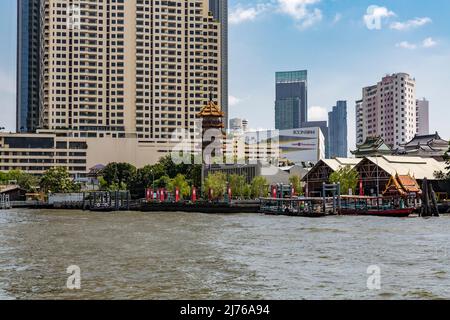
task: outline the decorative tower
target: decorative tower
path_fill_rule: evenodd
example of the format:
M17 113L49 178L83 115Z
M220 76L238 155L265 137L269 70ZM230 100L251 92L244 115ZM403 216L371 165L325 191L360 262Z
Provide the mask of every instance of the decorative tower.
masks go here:
M213 158L223 157L224 139L225 135L223 119L225 117L225 113L221 111L221 108L212 100L212 94L210 94L210 98L208 103L197 116L202 119L202 160L203 164L212 164Z

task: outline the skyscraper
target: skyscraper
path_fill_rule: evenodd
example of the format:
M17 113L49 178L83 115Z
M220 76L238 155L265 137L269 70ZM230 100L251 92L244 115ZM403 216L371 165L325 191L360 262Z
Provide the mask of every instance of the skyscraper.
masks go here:
M196 116L208 101L210 91L214 100L220 102L222 97L221 62L221 24L211 16L208 0L169 1L117 0L93 0L71 4L57 0L46 0L42 20L45 24L42 29L43 45L42 93L41 126L47 129L73 133L74 137L99 137L124 138L128 137L157 142L169 141L176 130L185 129L193 135Z
M17 132L34 132L39 126L40 76L40 22L41 0L18 0L17 3L17 64L17 79L16 88L17 92L16 111L16 128Z
M300 128L301 124L308 121L307 77L307 70L302 71L282 72L276 72L276 91L275 114L275 127L279 130L293 129Z
M356 127L362 129L362 136L359 141L364 141L369 137L381 137L389 145L394 148L397 148L409 141L413 139L417 131L416 89L416 81L409 74L403 73L398 73L383 77L382 80L375 85L363 88L363 95L362 102L357 110L360 114Z
M348 131L347 126L347 101L337 101L337 105L333 107L331 112L329 112L329 129L328 133L329 137L328 150L329 148L328 154L329 158L334 158L338 157L345 158L348 156L348 148L347 135Z
M420 135L429 135L429 101L424 98L422 100L418 99L416 102L417 112L417 134Z
M221 88L222 98L220 103L222 110L225 114L224 121L226 128L228 125L228 108L229 110L228 101L228 0L209 0L210 10L216 20L220 22L221 26L221 75L222 81Z

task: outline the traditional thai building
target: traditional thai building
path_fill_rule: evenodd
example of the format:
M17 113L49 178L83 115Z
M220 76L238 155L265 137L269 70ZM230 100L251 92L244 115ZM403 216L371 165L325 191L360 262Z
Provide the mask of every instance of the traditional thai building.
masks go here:
M434 158L438 161L445 161L445 155L449 148L449 141L442 139L437 132L435 134L429 135L417 135L410 141L394 151L394 155L408 156L419 157Z
M392 148L384 142L384 140L380 137L368 137L363 144L357 146L357 149L350 152L357 158L370 157L388 155L392 155Z
M330 183L329 179L331 174L336 171L342 168L349 166L353 168L360 163L362 159L348 158L337 158L333 159L322 159L304 176L302 180L306 185L305 191L307 192L307 196L321 196L323 189L323 183Z
M384 192L383 191L383 196L390 196L406 198L410 198L412 197L417 198L421 196L422 192L418 183L416 179L409 174L403 175L396 174L391 177L388 183Z

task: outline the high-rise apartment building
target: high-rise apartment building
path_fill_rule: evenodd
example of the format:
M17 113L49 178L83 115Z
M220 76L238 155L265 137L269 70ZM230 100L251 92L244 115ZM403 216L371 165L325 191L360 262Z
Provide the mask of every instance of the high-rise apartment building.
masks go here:
M17 132L35 132L39 125L40 78L40 50L41 46L40 35L40 24L41 18L40 14L41 0L17 0L17 7L17 79L16 88L17 92L16 111L16 128Z
M277 130L295 129L300 128L301 124L308 121L307 76L307 70L302 71L282 72L276 72L276 91L275 114L275 126Z
M213 15L214 19L220 22L221 26L221 80L222 78L221 89L222 97L221 102L221 106L222 110L225 114L224 121L225 126L228 127L228 108L229 110L228 101L228 0L209 0L210 11Z
M210 13L208 0L165 1L123 0L100 0L80 1L44 0L42 15L42 82L41 127L51 130L72 132L74 137L106 137L119 138L132 137L155 142L169 140L176 129L185 129L194 134L196 115L208 101L210 92L215 101L222 101L221 54L221 25Z
M423 99L419 99L416 101L417 121L417 134L421 136L430 134L429 123L429 101L424 98Z
M357 109L357 113L362 111L362 115L357 116L358 122L355 128L362 128L362 137L358 137L358 141L365 141L367 137L375 137L380 136L389 145L396 148L412 139L415 135L417 131L416 89L416 81L405 73L399 73L383 77L379 83L373 86L363 88L363 97L361 105Z
M364 135L363 110L362 103L363 105L363 100L358 100L355 105L356 121L356 145L358 146L363 144L364 142Z
M329 112L329 122L328 120L329 128L328 133L329 137L328 142L328 154L329 158L337 158L335 157L346 158L348 155L348 150L347 135L348 131L347 124L347 101L337 101L336 106L333 107L331 112Z

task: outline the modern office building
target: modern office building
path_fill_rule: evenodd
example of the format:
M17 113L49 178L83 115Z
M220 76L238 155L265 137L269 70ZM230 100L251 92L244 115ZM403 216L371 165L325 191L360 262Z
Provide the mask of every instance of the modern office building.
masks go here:
M279 140L280 156L298 165L302 165L304 163L316 163L320 160L325 158L325 139L320 127L312 127L310 128L303 128L284 130L279 131Z
M300 128L301 124L308 121L308 98L307 92L308 88L307 75L307 70L302 71L280 72L276 72L276 90L275 113L275 127L279 130L293 129Z
M324 137L325 153L325 158L329 159L329 147L328 149L329 141L329 131L328 122L326 121L309 121L302 124L301 128L314 128L319 127L321 130Z
M39 126L40 77L40 52L41 44L40 37L41 5L42 1L38 0L17 0L17 78L16 89L17 93L16 108L16 128L17 132L34 132Z
M329 137L328 142L328 158L335 158L337 157L344 158L348 156L348 147L347 136L348 132L347 123L347 101L337 101L336 106L333 107L331 112L329 112L329 128L328 133Z
M228 0L209 0L210 10L216 20L220 22L221 26L221 92L222 97L221 102L222 111L225 113L224 122L227 129L228 121L228 112L229 108L228 103Z
M357 113L362 111L362 115L358 115L356 128L362 128L362 139L357 141L364 141L369 137L375 137L379 136L389 145L394 148L397 148L414 138L417 131L416 81L404 72L391 75L385 76L378 84L368 87L363 88L363 96L361 106L357 109Z
M74 137L99 138L135 138L153 143L163 143L169 141L175 131L183 129L193 134L197 114L208 101L210 92L215 101L222 101L221 50L221 24L212 17L207 0L169 1L154 1L130 0L123 1L95 0L70 3L57 0L45 0L42 15L43 26L42 31L43 56L41 72L43 76L42 91L41 127L51 130L71 133Z
M416 101L417 121L417 134L420 136L424 136L429 135L430 131L429 126L429 101L424 98L423 99L419 99Z

